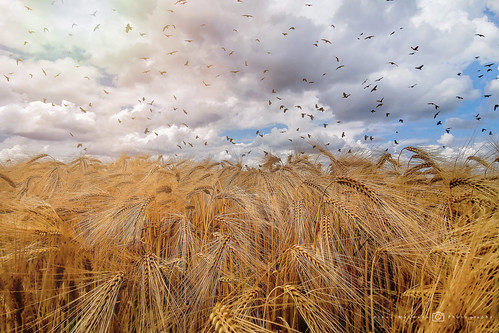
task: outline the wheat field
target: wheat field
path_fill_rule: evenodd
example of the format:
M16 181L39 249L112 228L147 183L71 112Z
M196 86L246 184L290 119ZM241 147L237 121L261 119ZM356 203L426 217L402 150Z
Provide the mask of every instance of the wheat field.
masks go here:
M335 156L322 147L317 155L294 154L282 159L269 153L252 168L240 162L123 156L110 164L85 156L65 164L43 154L26 161L0 166L0 332L460 332L499 332L499 262L498 161L499 149L494 145L486 157L473 156L450 162L418 147L405 147L400 157L386 153L373 157ZM319 163L320 158L328 158L327 163Z

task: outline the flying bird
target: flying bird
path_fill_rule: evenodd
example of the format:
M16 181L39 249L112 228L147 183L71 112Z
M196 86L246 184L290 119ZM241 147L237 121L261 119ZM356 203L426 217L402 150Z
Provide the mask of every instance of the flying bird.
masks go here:
M126 24L128 25L125 27L125 32L127 33L134 28L131 26L129 25L131 24Z
M389 62L386 63L396 66L397 68L398 66L395 62L391 61Z
M433 105L435 108L436 109L440 108L438 107L440 106L432 102L430 102L426 104L431 105Z
M97 24L94 28L93 31L95 32L98 28L99 30L100 24Z
M480 37L484 38L485 36L483 34L477 33L474 35Z
M420 66L415 67L415 69L422 70L422 69L424 65L420 65Z
M344 92L343 92L343 98L347 98L352 94L348 94Z

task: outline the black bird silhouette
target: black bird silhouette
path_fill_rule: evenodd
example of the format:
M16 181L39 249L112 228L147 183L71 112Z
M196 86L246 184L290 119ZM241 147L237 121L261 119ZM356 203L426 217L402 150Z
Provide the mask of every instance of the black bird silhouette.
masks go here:
M343 92L343 98L347 98L352 94L348 94L344 92Z
M456 96L456 98L462 100L463 98L464 97L458 96Z
M397 144L398 144L397 140L394 140L394 143Z
M419 46L412 47L411 45L411 49L414 51L418 51Z
M495 104L494 106L494 110L495 112L498 107L499 109L499 104Z
M422 69L424 65L419 65L421 66L415 67L415 69L422 70Z
M435 112L434 119L438 116L438 115L440 112L439 110L436 114Z
M482 34L477 33L474 35L480 37L484 38L485 36Z
M439 107L439 106L432 102L426 103L429 105L433 105L435 108L436 109L440 108Z
M376 91L377 87L377 85L376 85L371 89L371 93L372 92Z
M491 94L487 94L482 96L485 98L488 98L492 96Z
M446 133L450 133L451 128L450 127L445 129Z
M399 119L399 122L402 123L404 122L403 119Z
M438 121L437 124L438 125L442 125L442 121Z
M490 67L494 65L494 63L491 63L484 65L484 67Z

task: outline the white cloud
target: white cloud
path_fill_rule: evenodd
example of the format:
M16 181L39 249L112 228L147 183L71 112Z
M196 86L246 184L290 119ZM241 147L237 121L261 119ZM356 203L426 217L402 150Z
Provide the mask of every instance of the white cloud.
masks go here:
M453 135L449 133L444 133L437 142L445 146L448 146L452 144L454 140L454 135Z
M461 96L466 101L478 98L484 92L473 86L473 78L465 75L455 76L479 56L482 64L499 60L499 30L484 14L486 7L498 14L498 7L489 1L447 1L385 2L337 1L306 6L300 1L207 2L192 0L181 6L153 0L138 2L123 1L101 2L92 0L84 3L33 3L28 11L20 0L0 3L0 10L10 13L0 24L0 72L10 78L0 77L0 134L14 140L0 142L0 149L11 149L17 140L24 140L34 147L44 147L55 155L79 154L76 146L79 142L93 154L118 154L122 151L191 154L201 153L215 156L226 149L234 156L248 148L286 151L307 146L308 135L333 147L368 147L375 144L391 147L395 131L404 126L414 126L418 120L434 115L429 102L439 104L440 117L450 116L444 124L455 129L467 127L455 113L461 102L455 96ZM283 125L288 131L281 133L277 129L264 137L245 135L244 143L230 144L224 138L224 132L230 130L271 128ZM485 89L495 94L487 103L497 103L497 80L490 80ZM374 136L373 142L363 140L365 134ZM315 104L324 108L324 113L317 110ZM134 28L125 33L127 23ZM413 138L424 143L426 138ZM424 64L422 71L414 68Z

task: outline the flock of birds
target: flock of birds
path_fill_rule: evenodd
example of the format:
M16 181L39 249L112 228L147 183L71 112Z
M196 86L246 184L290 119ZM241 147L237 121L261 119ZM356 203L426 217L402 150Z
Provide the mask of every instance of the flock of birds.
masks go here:
M295 113L300 114L302 119L306 117L313 121L317 114L330 111L327 106L315 104L314 106L298 105L288 105L283 97L279 97L276 89L272 89L270 93L272 97L265 102L270 107L278 105L278 110L284 114ZM227 71L229 73L218 73L212 77L201 77L199 84L204 89L213 89L213 81L223 75L236 76L245 71L241 67ZM377 93L381 90L384 77L382 76L373 80L366 79L360 84L363 88L371 93ZM208 146L208 141L203 139L198 135L191 135L193 140L185 139L177 143L176 147L180 149L202 145ZM382 113L386 118L390 118L390 112L382 111L385 104L385 97L377 98L369 111L371 114ZM151 113L145 118L150 120L153 113L162 111L155 111L154 100L149 100L142 96L138 101L143 107ZM177 29L175 24L165 24L160 30L166 39L174 36ZM432 101L427 103L429 107L435 110L433 117L437 126L443 126L443 121L439 119L440 107L436 102ZM311 46L318 48L334 44L331 40L324 38L310 41ZM342 63L340 57L336 56L332 59L333 63L330 68L336 71L343 71L347 65ZM187 110L181 107L176 95L172 95L175 106L172 106L172 111L181 111L186 115L190 114ZM479 71L477 77L481 78L492 70L493 63L487 63ZM160 136L159 132L148 125L142 132L146 135ZM80 112L86 113L92 110L92 102L77 106ZM301 132L298 126L295 131L300 133L299 138L311 142L312 134ZM421 51L419 45L413 45L408 51L410 56L416 56ZM224 52L228 58L233 56L236 51L220 45L220 50ZM362 32L357 36L357 40L370 40L376 37L375 35L366 35ZM261 72L260 81L264 81L271 73L271 69L267 68ZM291 33L296 30L296 26L291 26L282 34L283 38L288 38ZM376 139L370 133L365 133L359 136L365 141L372 141ZM315 80L304 76L300 82L305 85L313 85ZM177 49L166 52L167 56L181 56L183 52ZM123 28L123 32L127 34L133 31L134 27L128 23ZM180 125L175 123L167 123L168 127L174 126L190 128L186 121ZM342 91L340 97L344 99L353 98L350 92ZM168 71L164 69L155 69L160 76L168 75ZM264 138L265 134L263 129L258 129L254 135ZM12 54L15 58L17 67L23 64L23 59ZM2 75L9 83L14 72L10 72ZM231 144L237 144L237 140L226 135L226 141ZM425 64L414 66L414 71L423 71ZM400 67L395 61L389 60L385 63L390 66ZM106 96L112 94L111 87L102 90ZM248 14L240 15L248 20L254 19L254 15ZM174 5L185 5L188 0L179 0ZM147 68L142 73L146 75L152 75L151 68ZM77 147L86 151L88 147L78 142ZM203 64L208 71L213 67L214 63ZM44 68L40 68L41 73L46 77L50 75ZM99 23L91 30L95 33L101 28ZM152 60L148 57L144 56L138 59L147 62ZM51 33L49 28L43 27L41 33ZM278 131L282 134L290 133L290 128ZM184 39L183 41L188 44L192 43L195 39ZM344 138L348 135L344 130L338 137ZM482 127L482 132L487 132L490 136L493 132ZM59 77L62 73L49 73L55 78ZM323 121L322 126L326 130L330 124ZM476 38L486 38L483 34L476 33ZM185 59L184 67L190 66L189 59ZM474 118L479 122L482 117L478 113ZM38 32L33 30L28 30L28 36ZM417 82L406 88L411 89L416 88ZM244 60L244 68L249 67L248 60ZM78 24L73 22L72 29L78 29ZM124 119L117 118L118 125L123 123ZM253 43L261 43L260 38L255 38ZM147 36L146 32L139 32L140 37ZM97 17L98 11L94 11L90 16ZM30 43L29 38L23 44L28 47ZM312 3L306 3L304 7L313 7ZM452 128L448 127L444 129L449 134ZM482 98L490 98L491 94L485 94ZM335 24L330 24L330 29L336 29ZM33 8L25 6L26 10L31 12ZM87 81L92 79L88 76L83 76ZM463 96L456 96L458 100L463 100ZM494 112L499 108L497 104L493 108ZM251 150L241 155L245 156L250 154ZM403 123L405 119L399 118L398 122ZM390 36L394 35L397 30L390 32ZM294 136L287 138L291 143ZM233 32L238 33L237 28L233 28ZM135 120L134 116L130 115L130 120ZM43 102L48 103L47 99L43 97ZM337 124L341 124L341 120L336 120ZM394 140L394 144L399 144L398 140ZM206 24L201 24L201 28L206 27ZM71 138L75 136L71 131L70 134ZM167 10L173 14L174 9ZM35 74L29 73L31 79ZM325 76L329 73L325 72L321 76ZM456 74L462 77L462 72ZM343 148L336 148L341 152ZM401 26L398 30L404 30ZM80 63L74 67L80 67ZM51 106L57 106L53 102ZM70 105L64 104L65 108ZM265 52L270 55L270 51ZM225 154L229 154L228 149Z

